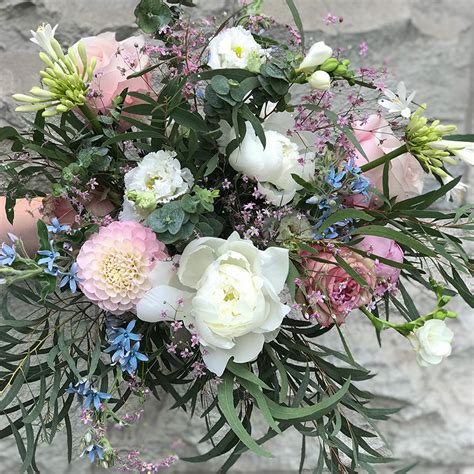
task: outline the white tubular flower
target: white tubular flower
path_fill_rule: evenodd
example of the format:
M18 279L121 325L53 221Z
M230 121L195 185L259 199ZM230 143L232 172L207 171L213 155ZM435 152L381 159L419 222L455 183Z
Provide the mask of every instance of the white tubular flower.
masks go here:
M331 80L330 75L326 72L321 70L317 70L308 78L308 82L312 89L321 90L329 90L331 86Z
M158 262L150 278L154 286L137 305L137 316L143 320L153 322L161 320L165 317L183 319L186 326L198 334L205 363L210 371L222 376L229 359L233 357L235 362L241 363L253 361L262 350L264 342L274 340L285 316L290 311L290 307L281 303L278 295L283 289L289 269L288 249L273 247L260 251L250 241L241 239L235 231L227 240L218 238L200 238L193 241L186 247L181 257L177 273L173 274L168 262Z
M434 149L440 150L447 151L463 161L469 165L474 166L474 142L467 142L457 141L446 139L430 142L429 146Z
M43 24L38 27L37 31L29 30L32 35L30 41L36 44L42 48L48 55L54 58L57 58L56 52L52 45L52 41L54 37L58 25L55 25L53 29L50 24Z
M138 166L125 174L125 196L123 210L120 220L132 220L139 221L144 219L155 209L158 204L163 204L175 199L189 191L193 185L194 179L189 169L181 167L180 161L175 158L176 153L164 150L147 154Z
M460 181L455 186L455 187L450 190L445 196L447 201L451 201L452 200L456 202L461 202L466 191L467 191L468 187L466 184ZM443 184L445 185L451 182L454 178L449 175L445 177L441 177Z
M265 63L268 55L267 51L260 46L255 40L250 32L241 26L237 26L223 31L211 40L209 44L209 53L208 64L212 69L233 68L246 69L254 72L258 72L262 64Z
M313 153L308 153L304 156L300 155L297 145L285 136L273 130L265 131L266 145L265 149L250 123L246 123L246 134L241 144L229 157L229 163L236 170L258 181L258 190L266 196L267 200L273 204L282 206L290 202L301 187L293 178L292 173L308 181L314 174L315 165Z
M417 91L413 91L407 98L407 92L406 87L403 81L400 81L397 86L397 94L386 88L383 92L388 99L382 99L378 101L378 104L388 110L388 113L393 113L401 116L405 118L410 118L411 114L410 105L414 98Z
M323 42L325 41L321 41L312 45L307 54L296 71L301 72L310 73L332 56L332 49Z
M451 343L453 339L453 332L449 329L444 321L436 319L432 319L425 322L423 326L415 330L415 331L407 337L416 353L418 363L423 367L427 367L431 365L436 365L440 363L444 357L448 357L451 353Z

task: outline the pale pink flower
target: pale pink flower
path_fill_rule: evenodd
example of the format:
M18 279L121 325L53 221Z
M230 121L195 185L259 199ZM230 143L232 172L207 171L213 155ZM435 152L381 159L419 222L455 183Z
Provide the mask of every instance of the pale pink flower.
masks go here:
M136 222L126 221L112 223L102 228L89 239L82 247L77 258L78 277L80 281L80 287L86 297L101 308L114 314L120 314L135 307L138 302L151 287L149 275L157 260L163 260L168 257L165 245L156 239L155 235L151 230Z
M365 123L357 122L353 124L354 133L369 161L356 150L356 164L361 167L366 163L374 160L400 147L402 143L394 134L387 121L377 115L370 115ZM424 172L420 164L410 153L404 153L389 162L389 185L390 197L400 201L419 195L423 189ZM348 201L348 205L364 207L378 207L382 202L372 192L369 199L362 195L351 196ZM379 166L363 174L370 182L370 186L382 192L383 188L383 166Z
M93 92L89 97L88 104L93 110L105 113L111 108L113 100L127 88L129 92L151 93L151 78L149 73L136 78L126 79L129 75L142 70L149 65L149 57L144 53L145 40L143 36L131 37L119 42L115 38L115 33L107 32L95 36L84 38L80 41L85 45L88 58L95 57L97 62L94 72L94 78L90 87ZM124 105L129 106L140 103L139 99L127 95Z
M350 267L366 281L367 286L363 286L345 271L337 262L334 255L328 252L321 252L317 254L303 253L306 272L305 286L308 295L322 295L318 298L313 298L310 302L312 311L319 314L318 321L321 326L326 327L336 322L341 325L349 313L353 310L369 303L376 286L376 275L373 261L343 247L338 254ZM329 261L325 263L310 258L315 256L319 259Z
M394 241L390 239L376 236L365 236L362 241L354 246L365 251L369 254L391 260L398 263L402 263L404 259L404 253L398 244ZM383 293L391 286L395 286L398 281L400 274L400 269L394 267L387 264L381 263L375 258L375 274L377 278L378 285L377 287L378 293Z

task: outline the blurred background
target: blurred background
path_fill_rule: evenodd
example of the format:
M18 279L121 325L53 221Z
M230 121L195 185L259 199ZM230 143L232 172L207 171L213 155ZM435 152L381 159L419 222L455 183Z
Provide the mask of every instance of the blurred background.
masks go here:
M322 39L334 48L344 47L354 66L379 66L385 62L391 75L391 88L404 79L408 91L417 90L417 101L429 103L429 115L459 126L459 133L472 133L474 104L474 0L295 0L303 21L308 44ZM422 474L474 474L474 313L458 299L452 301L451 308L459 312L459 319L449 322L455 336L452 356L438 366L427 369L419 368L408 342L396 334L384 334L383 345L379 348L371 324L352 314L343 329L357 361L378 374L363 386L377 395L373 403L382 406L404 406L403 410L379 426L392 454L406 462L377 468L376 473L393 473L400 467L419 461L412 472ZM72 44L82 37L115 30L121 39L136 32L133 11L138 0L0 0L0 125L24 126L21 116L13 112L12 93L28 91L36 82L41 64L35 46L29 42L30 30L45 22L60 25L57 35L63 44ZM185 412L169 411L169 400L149 400L142 421L124 430L111 430L117 447L138 448L149 461L160 459L175 450L178 454L191 455L207 451L207 446L196 444L205 432L203 421L197 418L191 420ZM292 433L286 433L267 446L276 456L270 460L246 454L231 472L238 473L298 473L300 438ZM67 465L64 439L59 433L52 446L41 445L38 455L40 472L50 474L99 472L85 460L74 459L72 465ZM239 0L195 0L199 5L193 15L224 15L239 7ZM0 474L18 472L19 467L15 441L0 439ZM263 11L282 22L291 23L291 16L284 0L264 0ZM167 472L216 473L220 462L215 461L206 465L178 464ZM305 465L311 473L317 458L317 443L307 445L308 458ZM414 298L422 310L431 310L428 296L419 291ZM469 187L467 201L473 202L474 173L464 170ZM339 346L337 334L324 335L323 345ZM330 13L344 20L326 27L323 19ZM367 43L368 51L363 57L359 54L361 42Z

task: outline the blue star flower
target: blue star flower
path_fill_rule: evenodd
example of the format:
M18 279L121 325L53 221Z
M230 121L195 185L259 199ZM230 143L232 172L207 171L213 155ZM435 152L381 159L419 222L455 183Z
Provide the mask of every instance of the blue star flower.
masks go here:
M87 453L90 462L94 464L96 455L101 460L105 459L104 458L104 451L102 447L99 445L96 444L86 447L80 456L82 457L83 455Z
M100 392L94 389L90 389L85 396L82 408L89 409L92 403L96 411L100 410L101 401L110 399L112 395L104 392Z
M367 196L368 194L367 189L370 185L370 183L368 179L360 175L356 177L356 178L351 184L351 191L356 194L362 194Z
M68 225L61 225L56 217L55 217L51 219L50 225L47 226L48 231L53 234L57 234L62 232L69 231L71 227Z
M87 379L81 379L81 380L74 385L74 387L71 382L66 390L67 393L77 394L81 396L86 396L90 390L91 384Z
M142 336L138 334L132 332L136 324L136 320L131 320L125 328L116 328L116 333L114 338L111 342L111 347L115 346L125 349L126 351L130 351L131 341L139 341Z
M68 285L71 292L76 294L77 289L77 285L79 282L77 275L77 264L74 262L71 266L68 272L65 273L59 272L62 277L59 284L59 287L62 288Z
M147 356L139 352L140 344L138 341L133 346L131 350L123 357L119 360L122 370L131 374L137 370L138 361L143 361L145 362L149 360Z
M358 175L361 171L360 167L356 166L354 158L351 158L349 161L344 163L344 167L348 173L354 174Z
M47 264L47 268L49 272L49 273L54 274L54 263L56 258L60 256L59 252L55 251L53 247L53 242L51 239L50 244L50 250L41 250L37 252L40 255L44 257L38 260L39 265Z
M326 182L330 185L335 189L340 189L342 186L342 181L346 175L346 171L344 170L338 173L337 174L335 168L331 168L327 176L326 177Z
M16 251L13 245L11 246L3 242L0 251L0 266L10 266L14 261L16 257Z

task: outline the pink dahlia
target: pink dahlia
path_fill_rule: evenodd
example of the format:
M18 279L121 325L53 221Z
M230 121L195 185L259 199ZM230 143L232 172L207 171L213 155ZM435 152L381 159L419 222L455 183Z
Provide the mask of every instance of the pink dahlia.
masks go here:
M168 256L165 245L159 241L151 230L136 222L129 221L113 222L114 223L102 228L83 245L77 257L77 275L80 281L80 287L87 298L103 309L114 314L120 314L135 307L137 303L151 287L148 277L157 260L165 260Z

